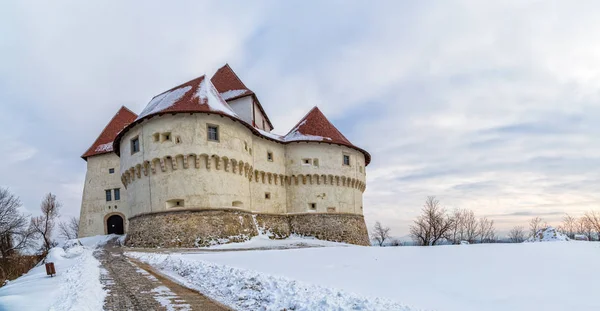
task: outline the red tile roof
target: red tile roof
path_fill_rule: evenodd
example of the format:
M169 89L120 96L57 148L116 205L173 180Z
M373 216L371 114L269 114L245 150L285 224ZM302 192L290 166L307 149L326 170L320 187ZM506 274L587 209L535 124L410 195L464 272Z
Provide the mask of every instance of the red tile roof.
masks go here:
M208 113L220 115L241 123L258 136L284 144L298 142L316 142L342 145L361 151L365 156L366 166L370 161L370 154L364 150L354 145L332 124L327 119L316 106L284 137L260 130L242 120L238 117L209 80L202 76L173 88L154 97L138 117L117 134L114 140L114 152L120 155L119 142L128 129L154 116L170 113Z
M209 80L208 81L204 75L175 87L154 97L140 114L138 119L143 119L152 115L177 112L203 112L225 114L237 117L235 113L227 103L221 96Z
M350 147L359 150L365 155L365 165L368 165L370 161L370 154L364 150L355 146L328 120L318 107L314 106L300 121L283 139L286 142L311 141L318 141L328 143L333 143Z
M113 142L118 133L137 118L137 115L123 105L106 126L93 144L81 157L85 160L91 156L113 152Z
M254 92L245 86L245 85L227 63L224 66L218 69L211 79L211 81L216 88L224 97L228 101L251 95L255 100L256 103L272 130L273 126L259 100Z

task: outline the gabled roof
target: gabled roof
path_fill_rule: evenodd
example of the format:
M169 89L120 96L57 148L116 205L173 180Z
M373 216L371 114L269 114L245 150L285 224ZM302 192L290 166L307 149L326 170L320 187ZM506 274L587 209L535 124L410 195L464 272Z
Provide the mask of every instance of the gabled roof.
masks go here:
M113 152L113 142L119 132L125 128L129 124L133 122L137 117L137 115L123 105L105 127L94 143L92 145L81 157L85 160L91 156Z
M252 96L255 100L260 110L271 128L273 130L273 126L259 100L254 92L245 86L245 85L227 63L224 66L218 69L211 79L211 81L223 98L228 101L233 100L247 96Z

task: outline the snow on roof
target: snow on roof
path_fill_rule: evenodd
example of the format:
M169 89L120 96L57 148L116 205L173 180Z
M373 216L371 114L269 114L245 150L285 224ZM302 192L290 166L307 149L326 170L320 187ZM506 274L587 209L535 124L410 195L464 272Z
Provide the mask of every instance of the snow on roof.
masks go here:
M209 79L203 79L200 84L197 90L196 95L200 99L200 103L208 105L211 110L215 111L219 111L223 112L232 116L237 116L232 109L219 94L216 89L213 85Z
M142 118L147 115L155 113L170 107L183 97L192 87L190 86L185 86L169 91L163 93L154 97L141 113L138 117L138 119Z
M250 91L242 89L237 89L235 90L231 90L219 93L224 100L227 100L239 97L242 95L245 95L246 93L250 94Z
M82 156L83 160L91 156L112 152L113 150L113 142L119 132L125 128L129 124L133 122L137 117L137 115L127 108L122 106L109 122L95 141Z
M308 140L313 141L324 141L341 143L353 146L350 141L341 134L337 129L323 114L317 107L314 107L284 138L285 141L304 141Z

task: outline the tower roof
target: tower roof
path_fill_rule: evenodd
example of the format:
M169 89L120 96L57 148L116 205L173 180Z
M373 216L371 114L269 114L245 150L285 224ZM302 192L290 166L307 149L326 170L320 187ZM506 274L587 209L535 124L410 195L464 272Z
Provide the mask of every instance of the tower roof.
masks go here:
M218 69L211 79L211 81L222 97L227 101L236 99L247 96L253 96L256 102L258 107L262 113L271 128L274 128L259 100L254 92L245 86L245 85L228 64L226 64Z
M281 139L286 142L303 141L321 141L327 143L333 143L350 147L358 150L364 153L366 162L365 164L368 165L370 161L370 154L354 145L328 120L318 107L314 106L289 133Z
M81 157L85 160L91 156L113 152L113 142L119 132L125 128L129 124L133 122L137 117L137 115L123 105L105 127L101 133L92 145Z
M175 87L154 97L148 104L140 114L136 120L141 120L152 115L158 114L180 112L211 112L219 114L225 114L230 116L237 117L235 113L227 103L220 95L211 82L204 75Z

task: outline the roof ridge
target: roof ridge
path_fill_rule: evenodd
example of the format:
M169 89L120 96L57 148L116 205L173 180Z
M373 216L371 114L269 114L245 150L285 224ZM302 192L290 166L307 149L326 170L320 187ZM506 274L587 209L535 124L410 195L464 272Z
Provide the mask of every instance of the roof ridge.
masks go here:
M109 128L120 114L122 111L126 111L131 113L135 118L137 118L137 114L132 111L128 108L126 106L122 105L119 109L106 124L103 128L99 135L97 137L92 144L81 157L86 160L88 157L101 153L96 153L96 151L94 147L98 147L97 145L105 134ZM114 136L111 141L114 142Z
M180 84L165 91L153 96L151 100L157 97L166 93L182 87L187 84L195 81L199 79L207 77L206 76L206 74L202 74L201 76L197 77L186 82Z
M318 108L319 107L315 106L309 110L297 123L296 125L292 127L288 133L282 136L286 136L290 134L301 125L301 124L308 116L313 110L318 109Z

